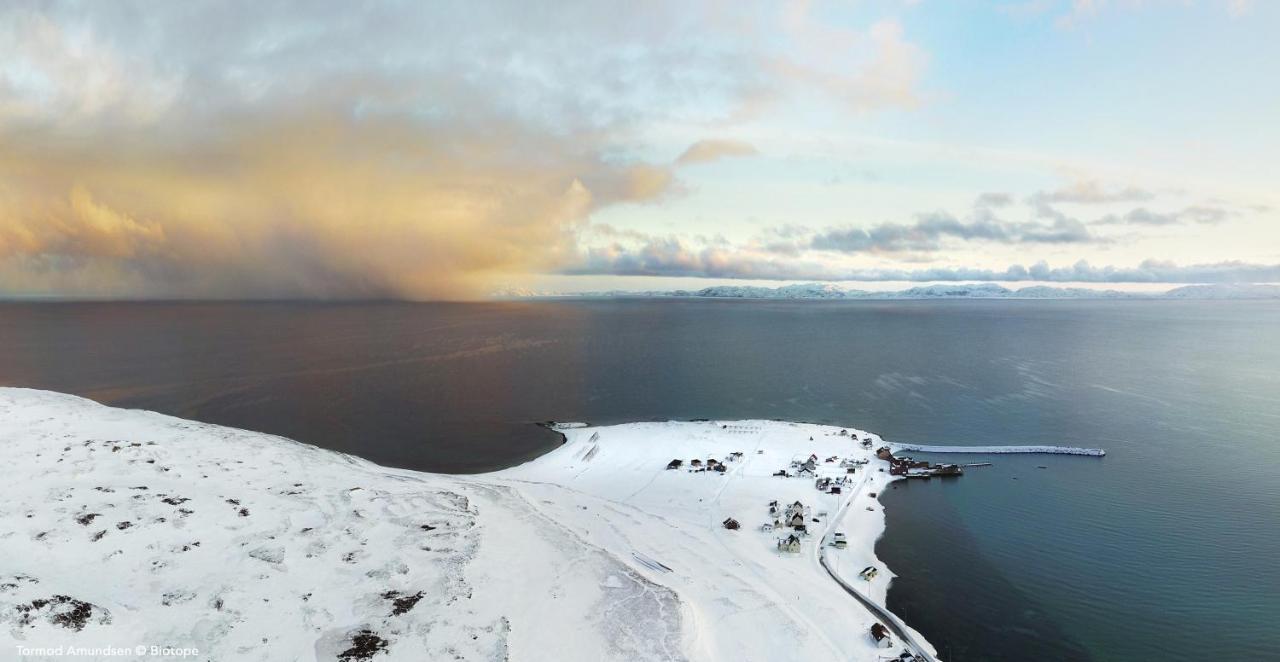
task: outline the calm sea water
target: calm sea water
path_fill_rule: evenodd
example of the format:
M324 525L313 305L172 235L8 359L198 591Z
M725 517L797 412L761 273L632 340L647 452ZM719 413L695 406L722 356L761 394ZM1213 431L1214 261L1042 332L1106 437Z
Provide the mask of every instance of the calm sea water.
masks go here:
M508 465L547 451L557 440L532 422L549 419L600 422L696 417L797 419L863 427L893 440L958 444L1068 444L1107 447L1108 457L999 456L957 480L900 484L884 496L890 526L877 551L898 573L889 606L927 636L949 660L1280 660L1280 303L1116 301L762 302L689 300L484 304L124 304L0 303L0 384L72 392L110 403L284 435L399 467L467 473Z

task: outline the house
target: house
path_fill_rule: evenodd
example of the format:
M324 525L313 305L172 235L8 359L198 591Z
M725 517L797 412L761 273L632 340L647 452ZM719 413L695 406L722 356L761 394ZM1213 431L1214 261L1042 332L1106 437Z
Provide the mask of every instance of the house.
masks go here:
M888 460L894 457L891 450L888 446L884 446L876 450L876 455L878 459L884 460Z
M878 570L873 566L868 566L859 573L859 578L860 578L866 581L870 581L874 579L878 576Z
M672 459L668 464L666 468L669 470L679 469L683 464L682 460L676 459Z
M842 488L838 486L834 486L830 488L830 494L837 495L841 494L842 492Z
M876 621L870 628L870 636L879 648L891 648L893 644L888 628Z
M701 467L703 462L699 459L694 459L690 461L690 466L695 467Z
M714 458L709 458L706 462L706 466L709 468L717 465L720 463Z
M771 474L775 477L783 477L785 478L790 476L785 470L779 470Z
M732 518L727 518L723 523L724 528L731 530L737 530L741 527L738 521Z
M861 447L865 449L870 449L873 444L872 439L868 438L860 442Z
M779 538L777 542L777 549L782 552L797 553L801 551L801 540L797 535L792 534L784 538Z
M846 535L842 532L837 532L833 534L832 544L834 547L843 549L847 547L847 540Z
M721 464L717 464L714 468L716 472L725 473L727 470L727 466L722 463Z
M793 527L801 527L805 526L805 519L802 513L796 513L787 519L787 525Z

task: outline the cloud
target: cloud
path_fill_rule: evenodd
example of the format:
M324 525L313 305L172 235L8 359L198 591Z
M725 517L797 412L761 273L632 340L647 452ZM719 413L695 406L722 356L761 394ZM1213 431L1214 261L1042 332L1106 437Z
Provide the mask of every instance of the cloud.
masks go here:
M411 118L356 120L338 113L302 112L222 122L214 133L183 139L129 131L83 144L36 133L0 133L0 282L4 291L150 297L351 297L450 298L479 295L501 274L554 269L573 251L575 231L593 210L607 205L646 201L662 194L671 181L664 168L629 162L616 162L516 123L495 118L476 130L427 124Z
M1184 8L1196 4L1185 0L1023 0L1019 2L1007 3L999 8L1009 16L1022 17L1046 14L1054 16L1056 25L1063 28L1072 28L1091 20L1095 20L1117 8L1135 11L1153 8ZM1229 17L1236 18L1250 14L1257 0L1213 0L1212 4L1219 6Z
M1233 211L1222 207L1201 205L1197 205L1170 212L1158 212L1142 207L1135 208L1122 215L1109 214L1095 221L1098 225L1141 225L1156 226L1177 225L1189 222L1204 224L1218 224L1237 214Z
M673 236L669 237L649 237L641 244L632 246L616 243L584 249L576 260L559 272L564 274L573 275L669 276L686 276L754 279L781 279L794 278L821 279L826 270L820 264L789 256L770 255L721 245L697 245Z
M913 224L884 223L867 229L852 227L828 229L813 236L809 246L814 249L847 253L914 251L935 251L943 249L943 239L957 239L963 241L986 241L1007 244L1039 243L1044 244L1100 243L1105 240L1093 235L1082 222L1063 216L1055 219L1050 223L1001 221L989 213L980 213L967 222L943 212L919 215Z
M858 112L894 107L911 108L922 103L917 87L928 60L927 53L906 38L902 25L894 19L879 20L863 30L829 24L815 18L809 2L789 2L780 22L789 47L780 53L770 53L763 60L763 66L782 83L790 82L838 101L850 110Z
M758 150L751 144L743 141L716 139L708 139L696 142L691 145L676 159L676 163L683 165L705 163L725 158L749 156L757 154Z
M752 251L718 247L700 247L689 245L674 237L654 238L639 247L628 248L618 244L588 250L560 273L575 275L665 276L743 279L881 282L885 281L922 282L980 281L1086 283L1235 283L1280 282L1280 265L1250 264L1236 261L1182 266L1172 262L1147 260L1133 267L1106 266L1096 267L1083 260L1065 267L1053 267L1042 261L1031 265L1013 264L1004 269L969 267L946 267L907 269L849 267L808 260L782 259Z
M782 27L777 5L761 3L751 10L657 0L634 20L619 21L616 5L570 0L553 11L520 2L373 4L321 3L161 3L139 10L129 4L21 1L0 6L0 293L144 297L470 297L513 275L554 271L578 256L575 243L591 215L608 206L657 202L681 187L673 165L644 162L628 156L647 152L637 137L668 122L712 126L776 94L833 94L861 111L912 101L923 56L896 23L834 27L801 10ZM747 143L708 139L690 146L679 162L689 164L751 153ZM839 59L800 50L818 37L843 44Z
M1012 194L997 192L986 192L979 195L975 202L975 206L980 207L984 207L997 208L1010 206L1014 201Z
M1058 203L1083 204L1081 205L1144 202L1152 200L1155 196L1152 192L1135 187L1109 187L1095 180L1082 180L1065 187L1053 190L1037 192L1028 198L1028 203L1034 206L1041 206Z

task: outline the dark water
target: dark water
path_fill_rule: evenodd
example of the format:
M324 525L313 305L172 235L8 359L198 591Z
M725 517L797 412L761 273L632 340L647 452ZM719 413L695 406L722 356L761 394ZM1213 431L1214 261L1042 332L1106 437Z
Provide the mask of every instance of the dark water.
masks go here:
M959 444L1071 444L1107 447L1109 457L1001 456L957 480L901 484L884 496L890 524L878 552L899 574L889 604L953 660L1280 660L1280 304L1249 302L843 302L599 301L495 304L0 304L0 384L67 391L106 402L284 435L401 467L450 472L480 471L517 462L547 450L556 440L531 422L548 419L609 422L694 417L799 419L860 426L895 440Z

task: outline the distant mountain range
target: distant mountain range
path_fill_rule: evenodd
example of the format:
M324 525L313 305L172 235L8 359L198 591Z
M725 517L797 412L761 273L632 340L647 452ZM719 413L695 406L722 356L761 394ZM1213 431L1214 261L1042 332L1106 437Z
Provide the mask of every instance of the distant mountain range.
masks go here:
M1012 290L993 283L957 284L936 284L889 292L877 292L841 288L831 284L809 283L783 286L774 288L742 285L713 286L698 290L585 292L568 294L539 293L527 290L511 290L495 293L494 298L508 299L562 297L609 298L711 298L813 300L966 299L1280 299L1280 286L1265 284L1216 284L1183 286L1161 293L1130 293L1111 290L1033 286Z

